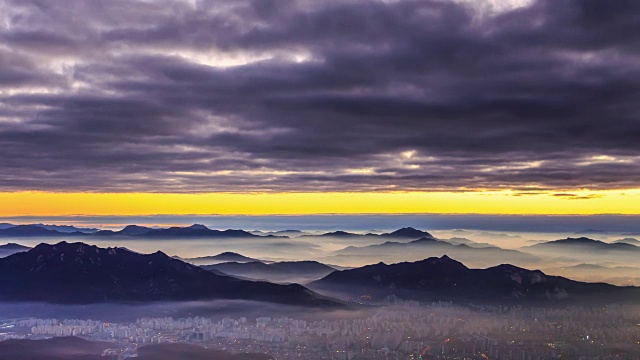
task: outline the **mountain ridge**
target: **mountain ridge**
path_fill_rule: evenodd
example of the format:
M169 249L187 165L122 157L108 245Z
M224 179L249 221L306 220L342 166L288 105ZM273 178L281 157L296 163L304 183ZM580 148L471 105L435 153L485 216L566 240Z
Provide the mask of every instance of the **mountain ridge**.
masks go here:
M509 264L503 264L483 269L472 269L446 255L441 257L433 257L414 262L404 262L388 265L383 262L350 270L336 271L319 280L308 284L311 289L354 296L363 292L368 292L379 298L390 295L397 295L404 298L425 301L449 301L475 303L532 304L565 303L579 301L593 302L612 301L627 301L640 294L640 288L622 287L601 283L584 283L557 276L548 275L539 270L530 270Z
M15 254L0 259L0 301L35 301L66 304L83 303L168 301L219 299L236 299L253 300L309 306L338 306L335 302L320 296L299 285L280 285L263 282L244 281L230 277L217 275L195 266L170 257L160 251L150 254L141 254L120 248L101 248L79 242L69 243L63 241L53 245L40 244L28 251Z

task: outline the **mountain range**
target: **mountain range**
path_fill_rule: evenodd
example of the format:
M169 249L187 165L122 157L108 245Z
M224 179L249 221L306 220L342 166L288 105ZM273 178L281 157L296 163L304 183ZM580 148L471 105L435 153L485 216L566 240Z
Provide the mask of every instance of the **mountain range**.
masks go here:
M356 297L363 294L368 294L378 299L391 295L395 295L405 299L411 299L425 301L437 301L441 300L474 303L505 304L536 304L581 302L590 303L625 301L639 301L640 289L632 287L619 287L607 284L579 282L556 276L549 276L538 270L529 270L506 264L483 269L470 269L461 263L446 256L430 258L415 262L406 262L389 265L382 263L344 271L336 271L319 280L307 285L312 289L329 293L335 295Z
M581 281L598 282L604 282L617 285L640 285L640 267L630 266L609 266L598 264L579 263L581 264L558 267L551 267L545 268L545 272Z
M362 246L350 246L335 252L340 256L358 256L377 257L381 259L387 259L395 260L400 257L404 257L405 260L414 260L423 259L429 257L447 255L460 259L466 263L470 263L480 266L488 266L502 262L506 259L517 264L532 264L537 262L541 259L536 256L520 251L500 248L496 247L473 247L465 243L460 243L455 245L446 241L433 238L422 238L417 240L406 242L388 241L381 244Z
M265 262L265 261L249 257L233 252L224 252L217 255L181 259L183 258L177 258L183 261L197 265L209 265L228 262L244 263L249 262Z
M4 228L0 229L0 237L10 238L21 237L53 237L62 236L67 237L80 236L84 236L91 235L79 231L71 232L63 232L53 229L48 229L44 227L33 224L28 225L18 225Z
M162 238L247 238L268 237L279 238L284 237L274 235L258 236L247 231L230 229L226 230L214 230L200 224L196 224L185 227L178 227L162 228L158 229L135 225L129 225L119 231L105 230L97 230L94 232L88 232L80 231L85 229L72 228L76 231L71 231L72 227L64 227L49 225L32 224L28 225L16 225L0 228L0 238L35 237L76 237L80 236L84 237L91 236L101 237L118 236L125 237Z
M212 265L203 266L204 269L211 270L215 270L233 276L258 280L264 280L272 282L289 282L304 283L322 278L337 269L316 261L299 261L267 263L256 261L252 262L229 262Z
M624 242L619 242L609 243L584 237L570 238L544 242L525 247L520 249L537 255L556 256L561 255L590 262L603 262L607 261L632 264L637 263L640 258L640 247Z
M14 243L6 243L8 244L0 245L0 258L4 257L20 252L29 251L27 250L32 249L29 247Z
M102 248L81 243L60 242L54 245L41 244L28 251L14 254L0 259L0 301L36 301L54 303L138 302L219 299L242 299L310 306L336 306L340 304L316 294L297 284L281 285L264 282L246 281L227 276L222 276L170 257L161 252L150 254L141 254L120 248Z
M638 246L640 246L640 240L639 240L635 238L625 238L614 241L612 242L615 243L624 243L633 245Z
M405 227L399 229L392 232L379 234L373 233L362 234L349 232L340 230L326 233L319 235L305 235L302 237L324 237L347 238L374 237L388 238L397 239L409 239L430 238L434 238L431 234L425 231L419 230L412 227Z

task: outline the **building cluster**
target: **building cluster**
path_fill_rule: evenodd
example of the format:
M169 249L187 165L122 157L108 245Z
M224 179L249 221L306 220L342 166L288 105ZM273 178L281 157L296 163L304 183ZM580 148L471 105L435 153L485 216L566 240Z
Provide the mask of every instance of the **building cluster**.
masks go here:
M270 354L279 360L296 359L516 359L528 360L551 359L640 359L640 310L634 307L618 306L595 308L576 307L572 308L468 307L454 306L448 303L437 303L425 306L414 303L401 303L382 307L356 318L296 319L288 317L228 318L215 319L206 317L172 318L141 318L132 323L120 324L88 320L24 319L0 321L0 337L15 337L22 332L22 337L35 338L58 336L81 336L88 339L112 341L127 351L120 354L122 359L135 353L131 348L151 343L176 342L190 342L234 352L260 352Z

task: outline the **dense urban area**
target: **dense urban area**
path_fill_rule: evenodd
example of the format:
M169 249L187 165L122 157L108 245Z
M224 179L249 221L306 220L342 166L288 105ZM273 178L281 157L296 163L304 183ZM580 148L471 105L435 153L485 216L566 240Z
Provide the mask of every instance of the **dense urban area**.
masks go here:
M112 323L94 320L25 318L0 320L0 340L15 338L38 339L60 336L76 336L91 340L110 341L113 345L104 355L116 356L120 359L134 357L139 346L152 343L186 342L233 352L257 352L270 354L277 360L299 359L539 359L640 359L640 310L634 307L626 306L555 308L540 308L455 306L449 303L438 303L423 305L413 302L395 301L394 304L379 307L366 316L349 319L304 320L286 317L228 318L215 319L203 317L173 318L140 318L131 323Z

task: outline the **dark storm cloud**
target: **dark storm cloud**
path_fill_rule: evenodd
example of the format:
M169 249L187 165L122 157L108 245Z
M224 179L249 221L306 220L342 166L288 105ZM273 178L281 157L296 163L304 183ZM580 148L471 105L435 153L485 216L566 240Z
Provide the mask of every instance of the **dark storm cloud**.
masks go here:
M638 188L640 176L640 23L640 5L637 1L542 0L494 14L484 14L462 3L450 1L236 1L232 2L167 0L154 2L118 1L0 1L0 189L4 190L177 191L462 190L472 188L513 189L526 193L543 189L565 189L556 196L573 199L571 189Z

